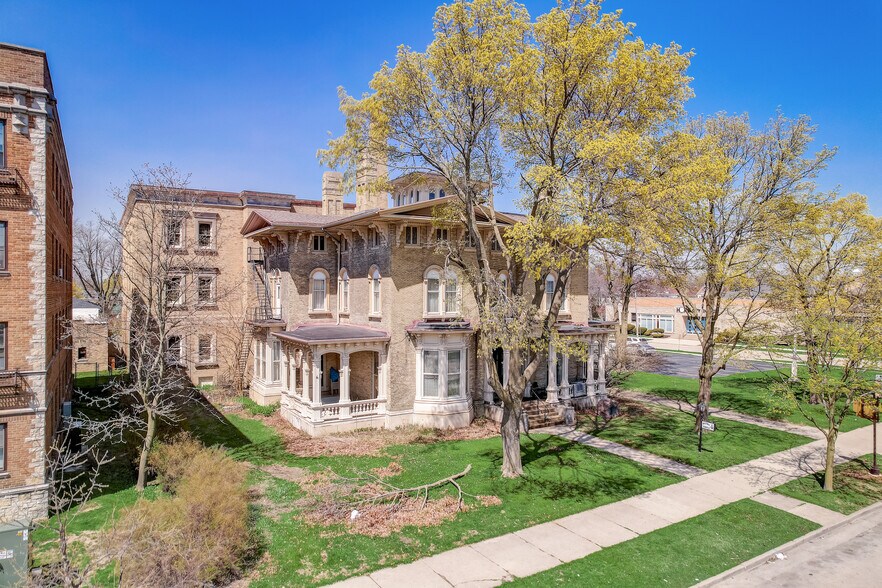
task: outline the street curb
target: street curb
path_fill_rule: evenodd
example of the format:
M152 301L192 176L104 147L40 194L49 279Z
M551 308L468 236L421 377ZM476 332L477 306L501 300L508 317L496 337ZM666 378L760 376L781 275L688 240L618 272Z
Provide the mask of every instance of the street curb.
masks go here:
M742 572L757 568L767 563L777 553L786 551L808 542L825 533L832 531L849 524L859 517L877 510L882 509L882 502L878 502L853 513L843 520L828 526L819 528L778 547L772 549L752 559L742 563L713 577L694 585L698 587L706 587L715 586Z

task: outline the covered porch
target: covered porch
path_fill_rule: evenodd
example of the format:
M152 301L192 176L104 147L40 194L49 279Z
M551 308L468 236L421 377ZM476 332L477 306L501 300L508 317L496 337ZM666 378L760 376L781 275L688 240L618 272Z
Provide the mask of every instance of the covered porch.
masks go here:
M558 336L566 339L568 344L575 343L588 351L580 357L572 357L565 352L556 350L553 343L545 357L545 369L539 369L524 389L524 401L539 400L552 404L576 405L582 407L594 406L598 400L606 396L606 350L609 338L613 334L608 322L590 322L586 324L564 323L558 326ZM508 352L501 349L494 353L494 365L505 386L507 384L508 364ZM489 406L498 404L490 383L489 373L485 373L484 399Z
M360 428L384 426L389 384L388 349L389 335L384 331L368 327L332 324L308 324L274 334L281 342L285 376L282 388L281 409L282 416L296 427L312 435L317 435Z

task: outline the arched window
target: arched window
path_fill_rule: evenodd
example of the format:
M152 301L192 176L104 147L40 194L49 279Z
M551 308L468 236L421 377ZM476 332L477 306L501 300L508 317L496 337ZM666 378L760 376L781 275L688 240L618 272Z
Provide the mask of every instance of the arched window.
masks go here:
M449 316L456 315L459 310L459 283L456 273L451 270L445 271L437 267L431 267L426 272L424 277L425 291L425 315L430 316Z
M313 271L310 277L310 293L311 291L309 310L315 312L322 312L327 311L328 307L327 302L327 297L328 287L327 289L328 276L326 270L318 269Z
M381 276L379 271L376 267L372 267L370 274L370 314L377 316L381 314Z
M427 272L425 277L426 293L426 314L439 314L441 306L441 293L440 288L441 280L439 271L432 269Z
M338 310L342 313L349 313L349 289L350 285L349 276L347 271L345 268L341 270L339 277L338 292Z

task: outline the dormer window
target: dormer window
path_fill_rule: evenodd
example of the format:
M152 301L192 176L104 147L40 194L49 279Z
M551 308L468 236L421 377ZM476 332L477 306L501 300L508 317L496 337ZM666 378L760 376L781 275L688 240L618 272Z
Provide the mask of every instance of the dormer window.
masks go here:
M314 235L312 239L312 251L321 252L325 251L325 237L322 235Z

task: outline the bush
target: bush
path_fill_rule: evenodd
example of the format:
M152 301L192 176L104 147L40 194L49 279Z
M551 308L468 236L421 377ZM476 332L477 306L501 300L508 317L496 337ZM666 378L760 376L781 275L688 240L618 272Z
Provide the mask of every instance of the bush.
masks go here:
M664 331L662 330L653 330L648 333L650 337L655 338L660 338L664 337Z
M628 323L627 328L627 332L630 336L637 333L637 329L636 325Z
M271 416L279 408L280 404L276 403L264 406L258 404L249 398L245 397L240 399L241 402L244 409L256 416Z
M648 330L647 328L641 326L640 328L639 326L638 334L642 336L647 334Z
M160 479L164 492L175 492L182 479L187 475L192 463L199 453L205 450L204 446L187 432L182 432L174 437L170 443L157 443L149 457L149 464L156 472L160 473Z
M249 506L245 481L247 466L230 458L220 449L203 447L190 437L181 437L176 442L158 447L154 464L165 485L171 489L171 493L152 500L143 498L124 510L107 537L108 549L116 553L121 585L142 587L197 586L225 583L237 573L246 559L251 542L249 527Z

